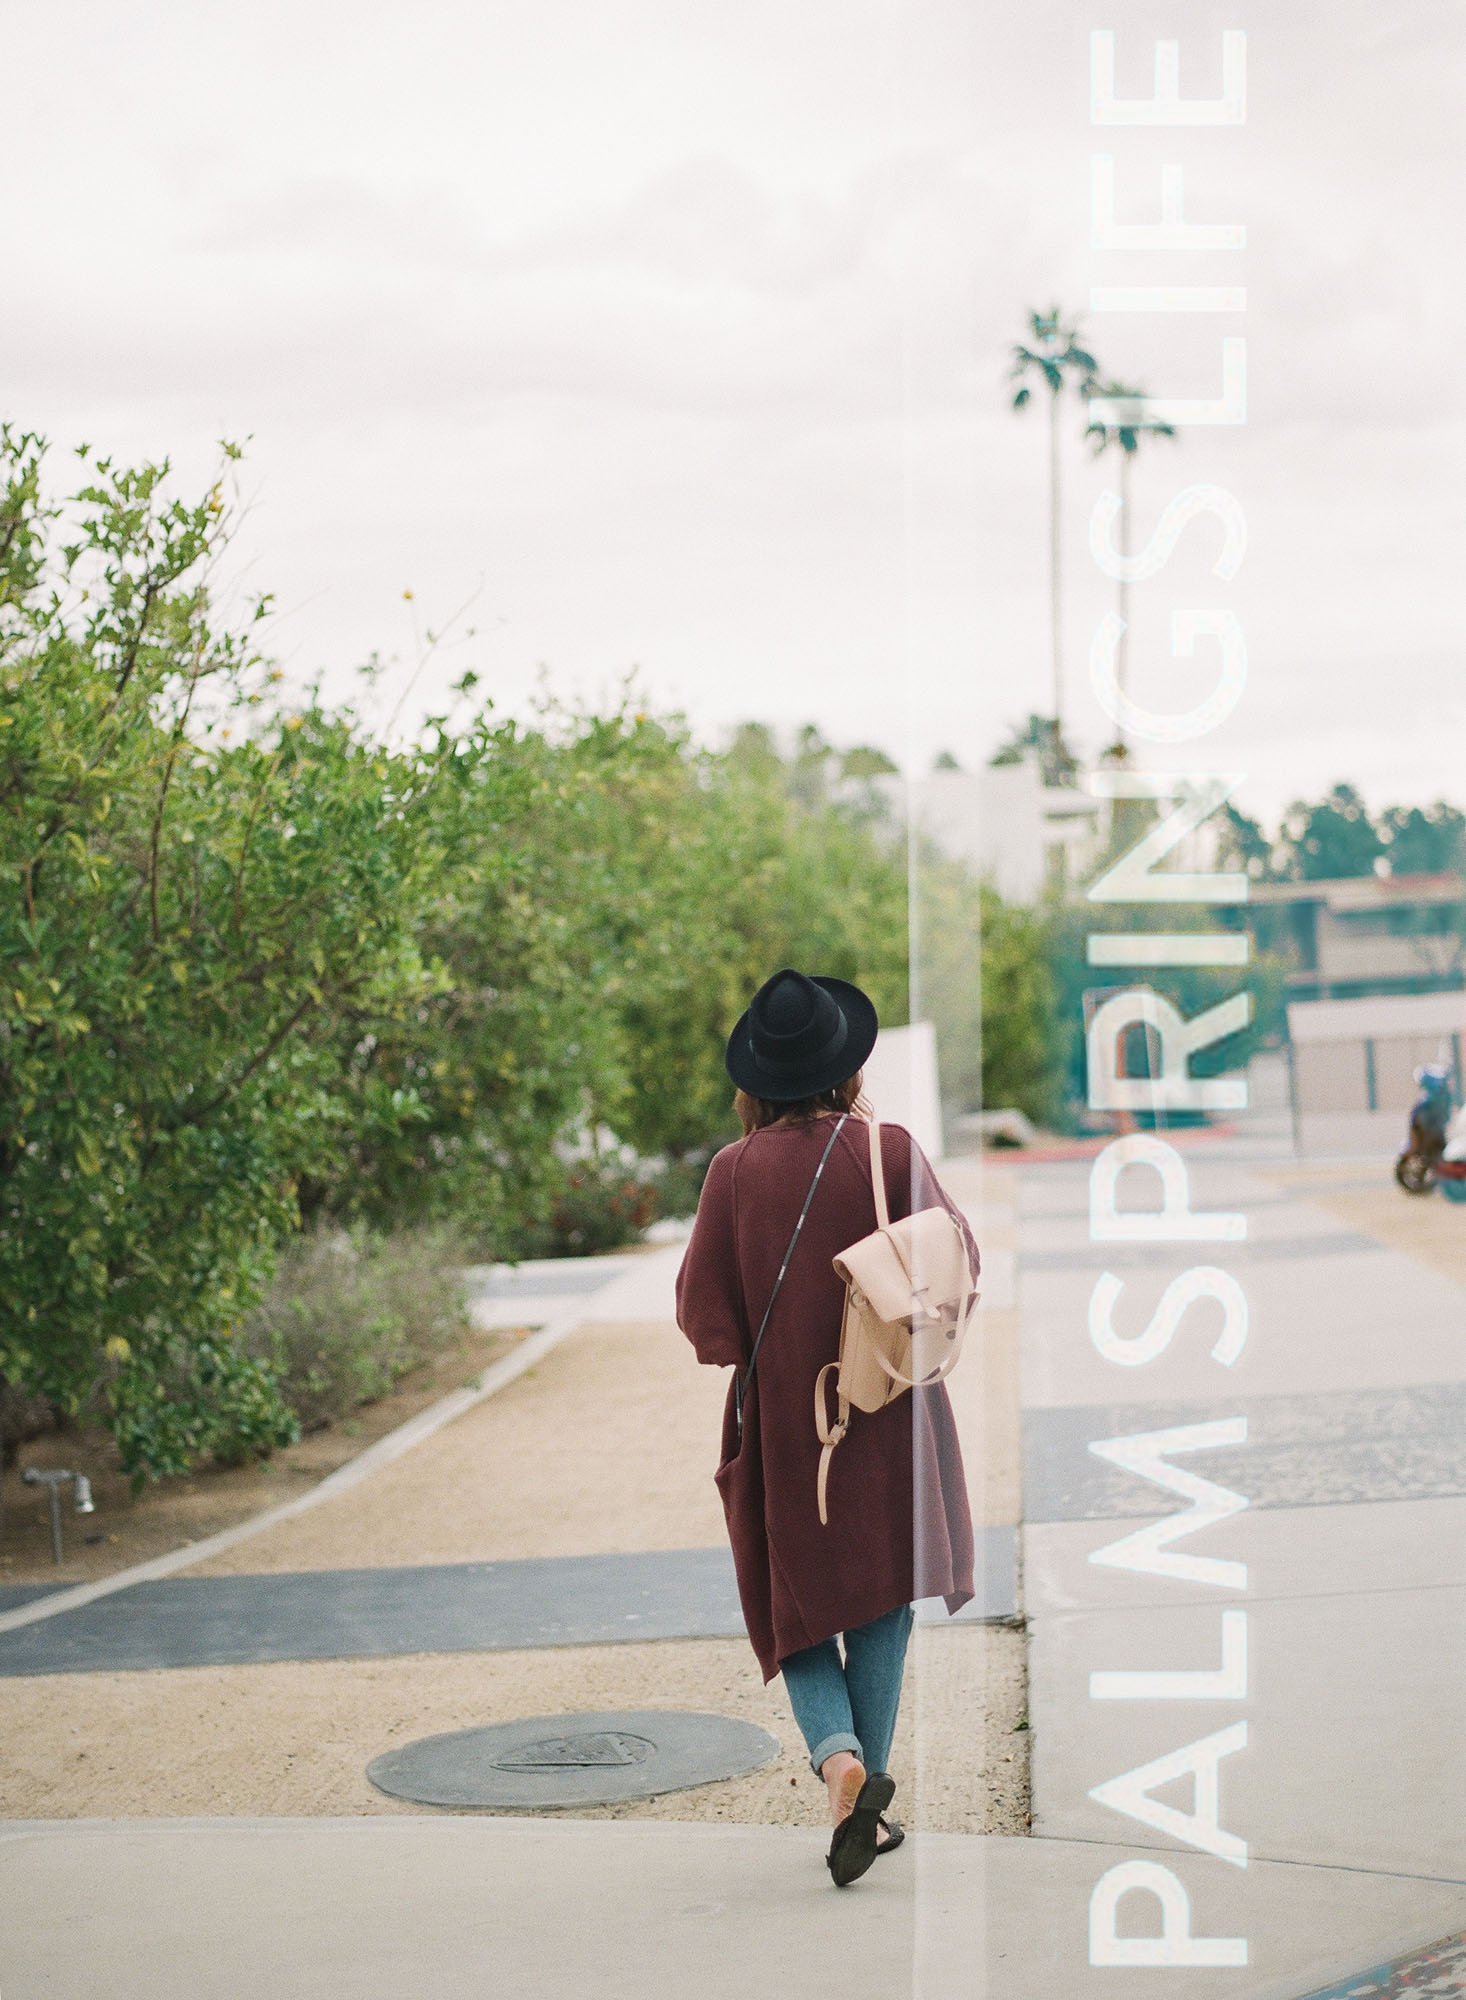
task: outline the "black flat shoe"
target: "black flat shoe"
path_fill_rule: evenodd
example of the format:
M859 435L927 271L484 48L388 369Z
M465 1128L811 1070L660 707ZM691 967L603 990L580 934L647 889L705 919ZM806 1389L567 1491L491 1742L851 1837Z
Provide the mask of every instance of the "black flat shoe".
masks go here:
M882 1814L894 1795L895 1781L885 1772L868 1776L858 1795L852 1812L836 1827L827 1858L827 1865L837 1888L848 1886L866 1872L877 1854L877 1828Z
M878 1816L878 1827L886 1832L889 1837L883 1842L878 1842L875 1851L877 1858L892 1851L903 1843L905 1837L904 1831L898 1822L888 1820L883 1816Z

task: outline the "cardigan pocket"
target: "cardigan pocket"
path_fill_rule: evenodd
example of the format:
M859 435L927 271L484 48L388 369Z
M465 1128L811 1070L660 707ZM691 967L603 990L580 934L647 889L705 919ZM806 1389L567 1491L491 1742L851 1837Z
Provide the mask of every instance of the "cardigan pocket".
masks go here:
M721 1457L712 1477L721 1497L730 1532L752 1494L757 1493L757 1507L762 1511L762 1465L751 1397L744 1405L741 1429L738 1423L735 1404L736 1381L730 1388L724 1415L720 1445Z
M742 1426L739 1425L736 1402L736 1392L742 1369L740 1363L728 1388L721 1425L718 1463L714 1475L715 1482L721 1483L724 1474L743 1456L752 1426L750 1422L752 1387L749 1400L744 1405Z

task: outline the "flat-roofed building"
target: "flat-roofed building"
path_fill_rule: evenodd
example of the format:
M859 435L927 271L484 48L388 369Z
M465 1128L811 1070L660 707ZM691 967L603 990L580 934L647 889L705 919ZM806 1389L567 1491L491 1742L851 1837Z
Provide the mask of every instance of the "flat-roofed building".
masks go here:
M1398 876L1380 875L1312 881L1252 884L1248 907L1260 942L1290 948L1297 962L1287 981L1290 999L1356 998L1369 993L1421 993L1466 984L1466 878L1453 873Z
M1398 1151L1404 1142L1408 1112L1418 1092L1412 1076L1416 1066L1437 1061L1452 1069L1458 1101L1463 1088L1463 1038L1466 1034L1466 993L1458 989L1289 1002L1287 1009L1294 1130L1297 1147L1303 1153Z

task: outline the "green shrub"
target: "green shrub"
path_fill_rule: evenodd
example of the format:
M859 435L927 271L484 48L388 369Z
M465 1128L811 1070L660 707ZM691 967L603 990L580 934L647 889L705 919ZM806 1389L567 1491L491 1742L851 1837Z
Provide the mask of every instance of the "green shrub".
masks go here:
M695 1215L704 1181L714 1148L704 1148L697 1152L672 1160L652 1173L651 1182L656 1194L658 1218L686 1219Z
M524 1223L514 1236L513 1253L516 1257L556 1257L599 1254L632 1244L659 1214L657 1188L640 1167L630 1168L614 1160L580 1162L570 1172L545 1221Z
M56 1413L46 1398L27 1396L0 1378L0 1474L13 1462L19 1445L54 1428Z
M281 1402L279 1381L267 1363L249 1353L234 1335L213 1338L152 1340L141 1359L119 1339L111 1347L119 1366L107 1387L108 1421L135 1494L149 1478L187 1474L202 1455L209 1452L221 1464L234 1465L298 1441L302 1431L296 1415Z
M444 1227L418 1226L383 1235L357 1223L349 1230L322 1228L295 1238L283 1251L272 1284L247 1319L244 1340L247 1352L276 1373L285 1399L307 1430L317 1429L388 1393L404 1375L459 1342L469 1323L461 1274L462 1243Z
M453 772L451 746L393 756L366 741L348 717L271 712L269 671L247 634L216 623L206 584L226 519L219 488L192 508L168 497L163 469L86 461L90 484L61 508L41 497L41 442L0 426L0 908L0 1378L72 1419L102 1407L134 1482L186 1469L194 1454L269 1450L294 1428L266 1363L240 1349L232 1331L270 1276L275 1244L296 1225L296 1184L330 1157L339 1103L336 1047L341 1014L395 1013L419 1003L436 983L415 942L414 920L442 866L430 819L437 775ZM380 1116L411 1117L405 1097Z

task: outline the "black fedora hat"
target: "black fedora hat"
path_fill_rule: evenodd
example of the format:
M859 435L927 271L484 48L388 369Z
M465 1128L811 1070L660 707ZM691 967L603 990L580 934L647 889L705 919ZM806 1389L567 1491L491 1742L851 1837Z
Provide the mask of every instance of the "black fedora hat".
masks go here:
M878 1030L877 1011L868 996L855 985L837 978L809 977L787 968L779 970L761 987L731 1033L726 1052L726 1070L735 1084L751 1096L774 1102L796 1102L835 1087L863 1066L875 1043Z

